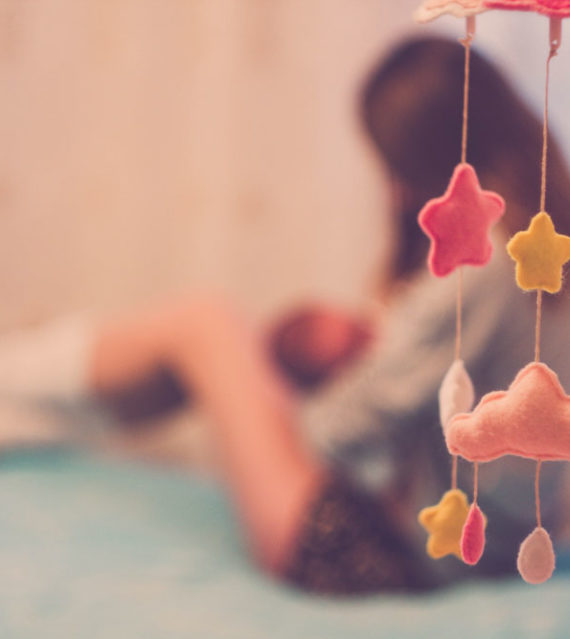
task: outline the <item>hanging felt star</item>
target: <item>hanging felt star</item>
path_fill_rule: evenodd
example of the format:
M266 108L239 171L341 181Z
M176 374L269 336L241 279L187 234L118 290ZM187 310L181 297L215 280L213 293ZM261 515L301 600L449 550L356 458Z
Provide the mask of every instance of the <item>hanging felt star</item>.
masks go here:
M484 0L484 5L488 8L527 11L534 11L552 17L566 17L570 16L570 0Z
M467 518L469 507L466 496L461 490L453 489L445 493L437 505L423 509L418 516L418 521L429 534L426 549L429 556L436 560L452 553L461 560L462 556L460 543L464 524Z
M444 14L450 14L459 17L469 17L487 10L483 0L424 0L414 13L414 19L418 22L427 22L435 19Z
M507 252L516 263L516 280L519 287L524 290L541 289L554 294L560 290L562 283L562 267L570 258L570 237L556 233L551 217L545 212L540 212L534 216L527 230L516 233L507 244Z
M457 165L445 194L441 197L430 200L424 207L418 217L419 224L431 240L431 246L428 258L428 265L432 273L440 278L447 275L457 267L465 264L481 266L487 263L491 257L492 247L489 237L490 228L504 214L505 204L501 196L493 192L482 190L474 168L466 163Z

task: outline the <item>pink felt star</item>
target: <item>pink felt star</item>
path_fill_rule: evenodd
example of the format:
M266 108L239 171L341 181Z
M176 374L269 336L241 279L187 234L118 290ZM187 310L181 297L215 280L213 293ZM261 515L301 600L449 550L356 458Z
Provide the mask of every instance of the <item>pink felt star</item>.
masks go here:
M492 246L488 236L490 228L503 215L505 208L504 200L497 193L482 190L475 171L471 165L463 163L456 166L445 195L431 200L424 207L418 217L420 226L432 241L428 261L428 265L432 273L439 277L445 276L461 265L468 264L481 266L489 261L492 251Z
M484 5L488 8L527 11L534 11L552 17L566 17L570 16L570 0L485 0Z

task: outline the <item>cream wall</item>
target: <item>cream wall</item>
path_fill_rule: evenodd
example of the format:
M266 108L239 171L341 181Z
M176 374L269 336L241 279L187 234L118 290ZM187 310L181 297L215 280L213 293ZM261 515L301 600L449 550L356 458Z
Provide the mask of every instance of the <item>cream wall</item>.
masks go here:
M369 0L0 0L0 328L90 306L103 310L210 285L234 294L255 312L271 309L299 296L317 295L352 302L358 299L381 250L379 215L383 207L382 175L361 138L354 113L356 87L369 63L394 37L397 29L409 26L409 13L416 2Z
M109 309L212 285L233 295L254 312L265 312L295 299L316 295L352 303L359 300L384 252L381 219L385 204L382 172L362 138L355 115L356 91L369 64L403 32L413 30L410 16L417 0L0 0L0 328L82 308ZM517 77L538 105L540 101L547 22L543 17L499 12L479 17L477 42ZM564 123L570 96L563 74L570 48L566 45L553 65L553 122ZM462 33L461 21L444 17L437 25L456 37Z

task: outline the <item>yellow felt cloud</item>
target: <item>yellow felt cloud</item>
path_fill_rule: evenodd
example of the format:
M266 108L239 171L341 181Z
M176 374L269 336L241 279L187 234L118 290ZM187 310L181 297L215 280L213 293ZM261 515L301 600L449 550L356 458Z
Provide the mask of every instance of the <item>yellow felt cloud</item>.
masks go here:
M570 237L556 233L553 222L548 213L540 212L534 216L527 230L516 233L507 244L507 252L516 262L516 280L519 287L524 290L541 289L554 294L560 290L562 283L562 267L570 258Z
M469 511L466 494L456 488L445 493L437 505L425 508L418 514L418 521L426 530L429 534L426 548L428 555L434 559L438 559L450 554L454 554L461 560L462 556L460 544L463 527Z

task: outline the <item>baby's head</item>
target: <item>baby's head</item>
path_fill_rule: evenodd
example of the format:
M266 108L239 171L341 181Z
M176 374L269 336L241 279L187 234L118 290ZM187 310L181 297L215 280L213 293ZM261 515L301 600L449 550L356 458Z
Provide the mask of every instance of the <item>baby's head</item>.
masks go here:
M368 326L345 312L325 306L313 305L290 313L276 325L269 338L270 351L278 366L297 387L303 390L312 390L328 380L347 364L360 354L371 338Z

